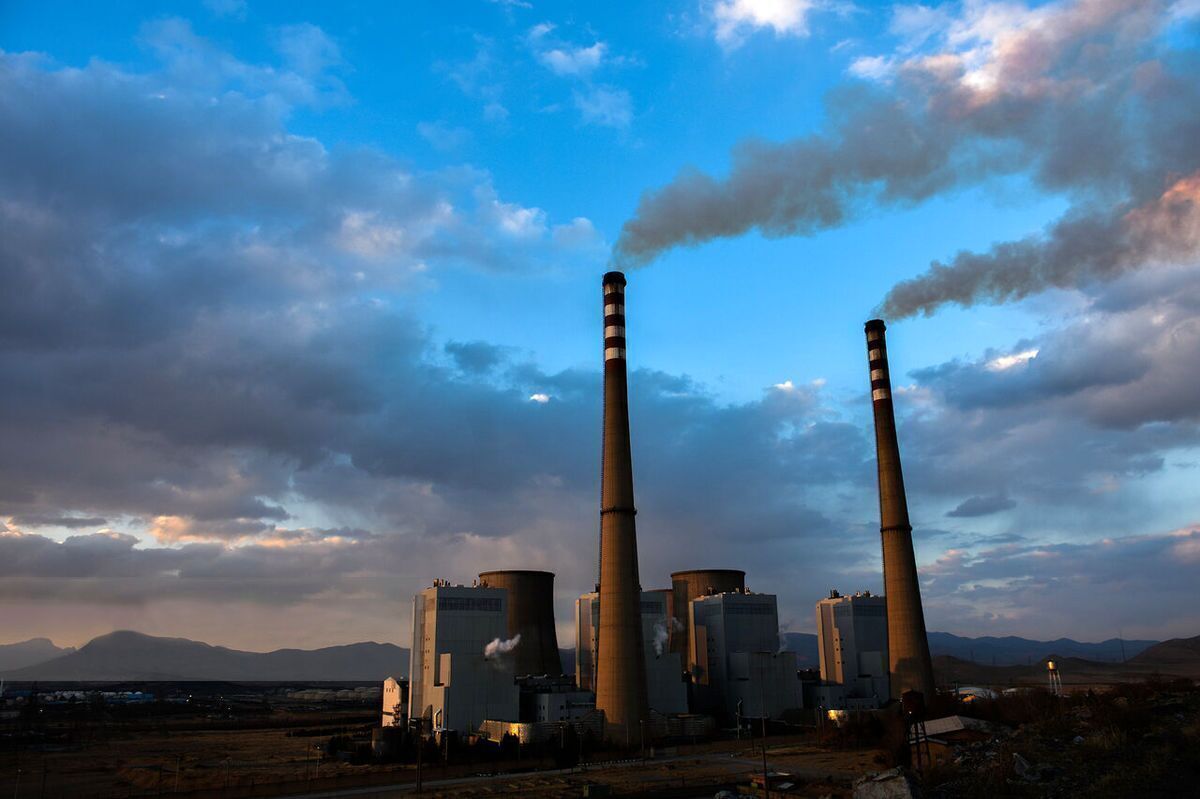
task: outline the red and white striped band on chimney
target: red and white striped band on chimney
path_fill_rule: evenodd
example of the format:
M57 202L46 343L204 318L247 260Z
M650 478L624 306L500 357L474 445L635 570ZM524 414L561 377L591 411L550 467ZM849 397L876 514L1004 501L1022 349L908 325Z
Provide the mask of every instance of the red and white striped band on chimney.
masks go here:
M610 282L608 274L603 286L604 296L604 358L606 362L612 360L624 360L626 356L624 289L624 278L617 273L620 280L614 279Z
M875 320L879 324L869 323L867 334L867 341L870 371L870 379L873 401L890 400L891 396L886 347L883 334L884 330L883 321Z

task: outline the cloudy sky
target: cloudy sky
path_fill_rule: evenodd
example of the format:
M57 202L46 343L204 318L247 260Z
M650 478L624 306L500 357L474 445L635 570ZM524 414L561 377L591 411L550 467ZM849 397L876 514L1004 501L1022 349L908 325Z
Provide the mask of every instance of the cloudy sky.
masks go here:
M929 627L966 635L1172 638L1200 632L1200 44L1197 0L970 1L920 5L844 0L690 0L622 5L536 0L304 3L257 0L113 4L102 11L62 1L15 2L0 5L0 642L42 635L72 646L119 627L255 649L379 640L408 644L410 596L436 576L464 583L485 568L542 568L556 571L561 644L571 643L570 602L596 579L601 367L600 274L614 266L627 270L633 440L643 586L665 586L673 569L743 567L751 589L778 593L786 629L812 630L812 604L830 589L881 588L864 320L887 318L902 444Z

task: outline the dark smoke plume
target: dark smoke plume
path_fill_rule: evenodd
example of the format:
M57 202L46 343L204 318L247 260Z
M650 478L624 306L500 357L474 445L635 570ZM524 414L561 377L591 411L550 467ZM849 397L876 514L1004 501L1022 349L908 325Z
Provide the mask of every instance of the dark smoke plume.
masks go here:
M890 317L932 312L945 303L1004 302L1054 286L1069 286L1144 266L1160 248L1128 224L1129 209L1156 207L1180 178L1200 169L1200 89L1194 19L1183 18L1183 6L1158 0L1078 0L1015 11L999 26L987 3L970 5L939 34L940 50L896 60L874 59L856 71L890 74L888 86L861 84L841 88L828 101L830 122L824 132L783 143L744 141L734 152L730 175L720 180L693 170L681 173L670 185L644 194L634 217L626 222L614 249L613 261L624 268L645 265L669 248L757 231L768 237L807 235L848 222L872 206L904 207L941 192L1005 175L1027 174L1042 191L1065 194L1073 208L1043 236L998 245L985 255L963 253L892 289L881 307ZM1196 239L1178 235L1172 254L1187 257L1196 253Z

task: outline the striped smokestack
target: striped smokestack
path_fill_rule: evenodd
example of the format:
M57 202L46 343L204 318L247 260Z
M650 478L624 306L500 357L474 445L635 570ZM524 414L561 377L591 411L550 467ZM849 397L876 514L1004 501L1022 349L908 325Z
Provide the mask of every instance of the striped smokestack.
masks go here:
M605 712L607 735L615 742L628 745L640 742L641 729L648 716L647 688L641 625L640 594L630 442L626 361L625 316L625 276L619 272L608 272L603 279L604 335L604 400L599 601L596 707Z
M921 600L896 431L887 356L884 321L876 319L865 323L876 439L884 582L886 598L891 696L898 699L906 690L922 691L927 702L934 696L934 681Z

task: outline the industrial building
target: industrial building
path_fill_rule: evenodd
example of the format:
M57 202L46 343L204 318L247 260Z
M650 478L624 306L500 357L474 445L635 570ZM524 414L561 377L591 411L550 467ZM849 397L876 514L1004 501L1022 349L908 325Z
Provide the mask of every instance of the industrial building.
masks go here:
M688 621L691 650L688 669L692 676L694 704L693 711L712 712L728 720L740 716L744 718L781 718L784 712L801 707L801 693L795 653L780 651L776 596L742 591L698 597L690 601Z
M927 700L934 696L935 686L921 599L900 458L891 391L884 322L875 318L865 324L872 403L876 436L877 466L883 561L884 593L887 598L890 687L892 698L898 698L909 689L921 692Z
M819 601L816 606L820 676L822 681L821 706L840 709L858 709L883 705L889 697L887 618L886 599L864 591L846 597L834 590L829 597Z
M696 569L671 573L672 591L672 603L674 621L670 640L671 650L679 653L686 663L691 649L687 622L690 612L689 607L691 599L713 594L745 591L745 571L730 569Z
M671 591L664 589L640 592L640 602L642 647L645 659L646 689L649 708L662 715L688 713L687 685L684 679L683 661L678 654L670 651L668 646L671 621L670 605ZM596 654L599 644L598 628L601 610L598 594L594 592L581 596L576 602L576 679L581 690L588 690L595 684Z
M519 693L515 683L513 650L521 643L508 637L507 589L456 585L439 580L413 598L413 639L411 653L409 717L427 719L432 731L451 730L461 732L476 730L485 719L518 721Z
M519 716L521 721L534 723L574 721L587 717L596 711L593 692L579 689L569 676L551 677L528 677L518 678L520 693L520 705Z
M396 726L403 727L407 726L409 696L408 691L409 681L402 679L398 680L390 676L383 682L382 695L382 717L381 726L386 727Z

